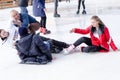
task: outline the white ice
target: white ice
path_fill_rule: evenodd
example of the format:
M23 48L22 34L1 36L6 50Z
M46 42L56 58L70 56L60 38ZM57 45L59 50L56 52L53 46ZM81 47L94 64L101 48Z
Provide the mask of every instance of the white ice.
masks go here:
M50 63L46 65L27 65L19 64L20 60L17 54L17 51L14 49L5 45L6 46L0 46L0 80L120 80L120 52L113 52L111 49L111 52L107 53L93 53L89 54L85 53L77 52L73 54L67 55L60 54L52 55L57 58ZM61 2L59 5L58 11L61 15L61 18L55 18L53 17L54 5L53 3L48 3L46 4L47 8L47 27L52 33L44 36L52 38L62 41L66 42L71 44L72 43L82 36L88 36L90 35L70 34L69 31L70 29L76 27L81 28L85 28L90 25L90 17L93 15L98 15L103 21L109 29L110 33L118 48L120 48L120 26L119 22L120 18L120 5L119 7L120 1L118 0L86 0L86 5L87 15L81 15L83 14L77 15L75 14L77 9L77 1L75 1L71 0L71 3ZM0 10L0 28L5 28L9 27L8 24L10 16L10 13L9 15L10 10L15 9L19 11L19 10L18 6L17 8L13 8L3 9ZM32 15L32 8L30 5L28 8L30 14ZM35 18L39 21L41 19L39 18Z

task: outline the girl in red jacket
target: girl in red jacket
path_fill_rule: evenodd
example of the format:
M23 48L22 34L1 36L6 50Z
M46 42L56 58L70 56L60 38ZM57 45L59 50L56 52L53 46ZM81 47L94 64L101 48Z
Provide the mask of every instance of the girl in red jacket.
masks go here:
M85 47L82 47L81 50L83 52L88 52L86 53L91 52L107 52L111 49L109 49L109 44L114 51L118 50L118 49L115 45L111 37L110 36L109 31L108 29L102 21L98 16L92 16L91 21L91 25L85 29L81 29L75 28L70 31L71 33L75 32L73 33L84 34L88 34L88 33L90 34L90 38L86 37L82 37L80 38L68 48L66 49L65 50L65 54L68 54L69 53L78 46L83 43L84 43L89 46Z

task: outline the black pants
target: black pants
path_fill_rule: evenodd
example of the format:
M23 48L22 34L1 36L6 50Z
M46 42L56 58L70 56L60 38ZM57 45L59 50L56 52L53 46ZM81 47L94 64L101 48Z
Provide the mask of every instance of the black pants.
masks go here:
M41 22L40 20L41 26L41 27L46 28L46 21L47 17L45 16L43 17L41 17Z
M64 49L62 48L68 48L69 46L70 45L64 42L59 41L52 39L41 36L41 39L44 41L48 41L50 44L50 49L52 53L58 53Z
M58 14L57 13L58 4L59 0L54 0L54 6L55 4L54 9L54 14Z
M81 2L82 2L83 9L85 10L85 0L78 0L78 12L80 10Z
M96 46L92 45L91 39L86 37L82 37L78 39L73 45L76 47L83 43L85 43L85 44L89 46L84 48L83 47L82 52L97 52L101 50L105 50L105 49L99 46Z

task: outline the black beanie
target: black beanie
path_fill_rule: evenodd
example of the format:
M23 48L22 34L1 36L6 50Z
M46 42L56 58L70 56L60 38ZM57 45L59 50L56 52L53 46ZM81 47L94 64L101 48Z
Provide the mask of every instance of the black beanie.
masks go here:
M28 35L29 34L27 28L23 27L19 27L19 30L18 30L20 37L24 37Z

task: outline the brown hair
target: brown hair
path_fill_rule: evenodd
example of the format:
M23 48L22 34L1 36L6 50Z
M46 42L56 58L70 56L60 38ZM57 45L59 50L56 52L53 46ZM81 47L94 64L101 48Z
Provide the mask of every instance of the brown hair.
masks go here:
M5 30L4 29L0 29L0 37L2 41L3 41L5 42L1 44L4 44L6 42L8 37L6 37L2 38L1 36L1 32Z
M96 16L92 16L91 19L93 19L99 22L98 24L104 26L105 26L105 25L101 19L97 16L95 15Z
M0 39L1 37L1 33L3 30L4 29L0 29Z
M37 31L40 27L40 23L38 22L34 22L36 23L32 23L28 25L28 29L30 32L31 33L35 33L35 31Z

